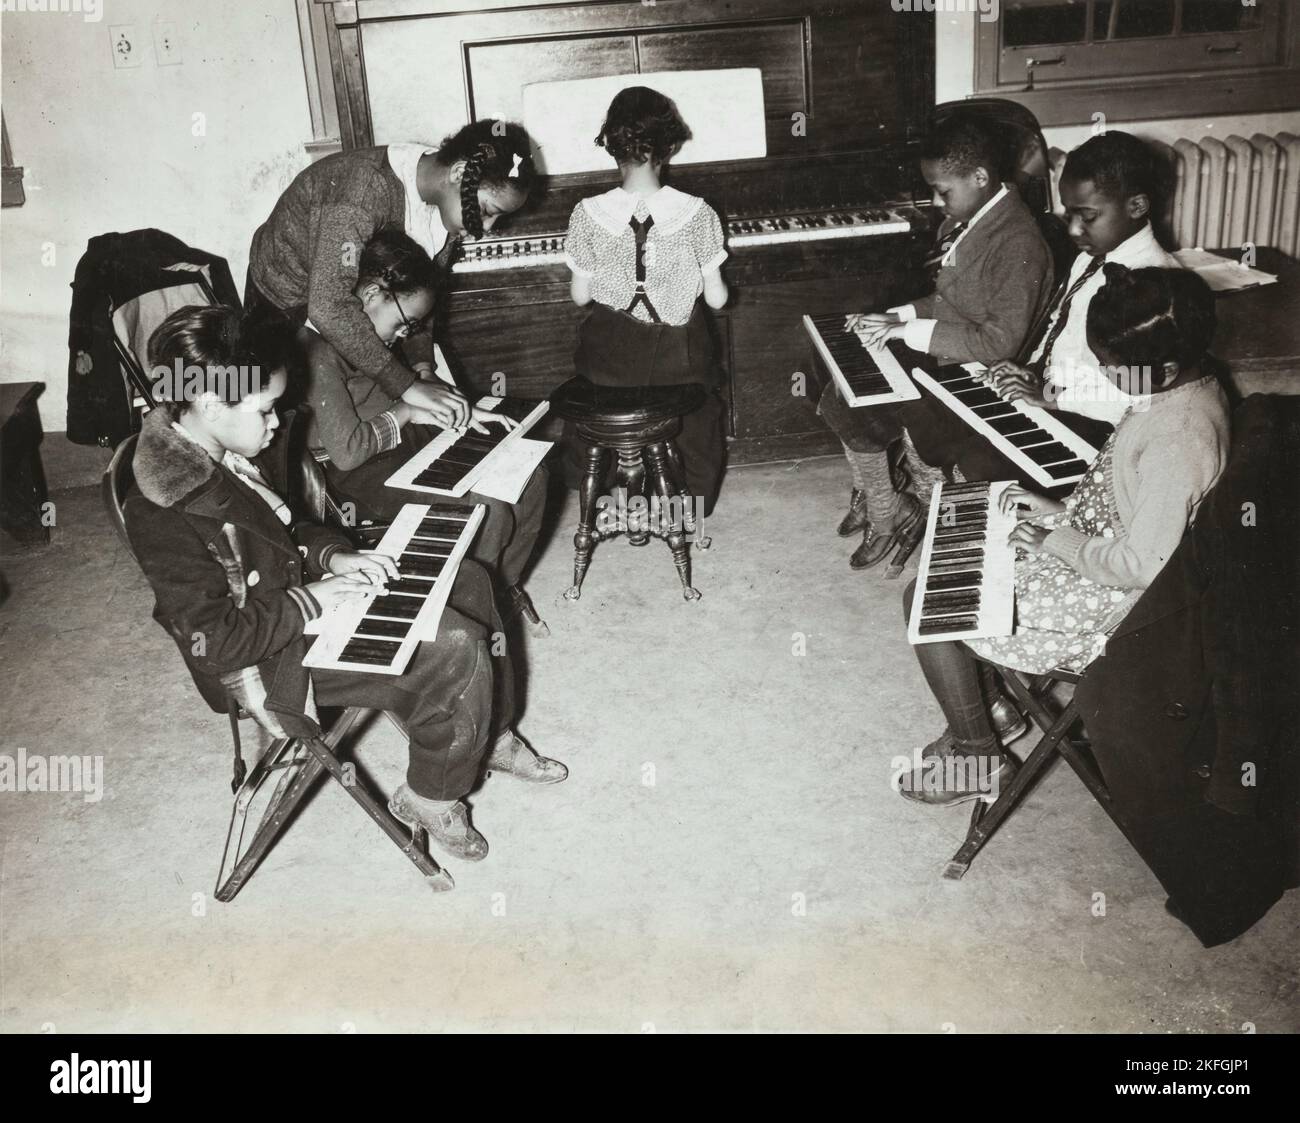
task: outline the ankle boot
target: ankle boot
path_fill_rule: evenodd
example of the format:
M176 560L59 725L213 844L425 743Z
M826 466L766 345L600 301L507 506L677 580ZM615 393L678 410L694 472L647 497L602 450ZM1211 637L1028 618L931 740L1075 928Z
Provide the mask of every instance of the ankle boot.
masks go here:
M941 737L921 751L922 765L900 779L898 793L910 801L939 806L950 806L974 800L994 801L1019 768L1015 759L995 746L975 746L958 742L946 728Z
M854 488L851 492L848 511L837 527L837 534L841 537L847 538L869 529L870 521L867 509L866 492Z
M446 853L467 861L478 861L486 857L488 850L486 839L469 823L468 810L462 800L444 801L427 799L416 794L405 783L395 791L388 804L389 811L396 817L409 824L422 826Z
M866 531L862 542L850 558L850 567L857 570L874 567L884 560L896 546L902 543L924 516L924 509L914 496L905 493L900 499L897 513L891 519L874 522Z
M499 738L487 758L487 770L514 776L523 781L540 784L549 784L561 782L569 776L567 766L557 760L539 755L512 731L508 731Z

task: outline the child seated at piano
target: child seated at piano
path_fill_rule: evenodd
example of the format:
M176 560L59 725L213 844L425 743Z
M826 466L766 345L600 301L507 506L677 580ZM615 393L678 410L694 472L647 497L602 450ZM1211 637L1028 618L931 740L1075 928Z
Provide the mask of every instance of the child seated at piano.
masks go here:
M994 362L1017 350L1050 298L1053 272L1052 256L1035 219L1021 199L1012 180L1009 145L990 123L972 113L954 113L929 134L920 152L920 170L933 192L933 206L944 215L933 257L934 292L910 304L878 313L850 316L846 325L876 347L892 339L948 362ZM926 403L849 408L831 382L822 394L819 410L842 443L853 477L849 510L837 529L842 538L863 532L863 540L850 558L850 567L860 570L878 565L898 545L919 533L924 504L916 496L901 489L891 472L889 448L907 429L926 424Z
M703 502L705 515L711 512L721 483L725 450L719 368L704 303L717 310L725 306L729 293L719 270L727 256L720 219L704 200L662 184L664 167L691 135L671 99L647 87L630 87L615 95L596 141L617 163L623 185L580 202L572 213L566 241L566 258L572 274L571 295L576 304L592 309L580 326L576 373L601 386L637 387L700 383L708 389L705 404L685 417L677 441L689 493ZM580 452L575 441L569 441L570 457Z
M311 409L307 445L322 465L336 499L354 504L357 521L389 521L404 503L423 501L423 494L387 486L384 481L442 430L429 412L390 394L380 383L353 365L310 320L297 334L309 375L304 399ZM433 262L421 247L400 229L389 227L372 234L361 252L354 295L378 338L388 346L426 329L434 308L439 277ZM544 513L547 488L547 469L539 465L515 504L471 491L463 499L487 507L486 518L470 553L491 571L501 590L508 590L519 608L527 595L518 587L533 553ZM488 426L514 427L514 420L472 406L468 424L471 431L486 432Z
M918 644L913 649L948 724L943 734L921 752L922 765L901 784L901 795L918 802L946 805L989 796L989 778L1007 781L1017 765L999 746L999 721L990 720L989 704L996 701L981 689L980 660L1040 675L1061 665L1080 672L1103 651L1106 639L1176 551L1200 504L1225 468L1230 442L1229 407L1209 350L1215 325L1214 295L1197 275L1183 270L1146 268L1130 272L1124 265L1106 262L1103 285L1090 300L1086 328L1087 344L1117 386L1135 369L1149 377L1149 395L1133 400L1085 477L1063 503L1012 485L1000 500L1005 513L1017 508L1021 519L1008 539L1014 547L1015 629L1011 636ZM979 758L983 768L937 769L925 762L952 755ZM910 617L915 581L905 591L905 610Z
M318 708L360 706L389 710L404 720L410 734L408 775L390 804L399 817L422 823L446 851L466 859L483 858L487 844L469 822L464 800L484 765L535 782L561 781L567 773L561 763L539 757L513 733L513 690L509 662L489 653L489 635L500 628L487 572L468 558L463 562L434 642L420 643L406 672L398 677L302 666L309 644L303 628L323 613L401 576L393 559L359 551L340 532L296 518L283 482L288 478L285 441L273 441L279 422L275 407L286 386L285 355L293 339L282 331L255 330L233 309L212 306L180 308L155 331L148 346L151 367L186 372L186 380L163 378L160 403L144 419L132 464L135 481L125 501L125 523L132 548L156 596L154 617L174 638L205 701L220 713L234 701L274 736L319 736ZM207 374L199 387L188 376L195 367Z
M1129 387L1117 386L1102 372L1100 361L1088 344L1085 332L1090 302L1103 285L1102 263L1116 263L1130 268L1180 268L1178 261L1158 244L1150 219L1160 179L1154 152L1139 138L1121 131L1109 131L1086 141L1068 155L1058 188L1067 217L1069 235L1080 252L1056 295L1027 365L1005 358L987 371L988 384L1005 399L1059 411L1061 420L1096 446L1102 444L1133 398ZM983 439L966 436L954 460L968 479L1008 479L1018 473Z

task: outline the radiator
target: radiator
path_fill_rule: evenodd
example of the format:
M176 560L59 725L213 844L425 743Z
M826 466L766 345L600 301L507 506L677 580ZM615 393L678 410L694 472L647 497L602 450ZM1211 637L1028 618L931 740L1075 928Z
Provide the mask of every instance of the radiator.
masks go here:
M1209 136L1198 141L1180 139L1171 146L1156 142L1153 146L1167 157L1173 176L1171 195L1164 208L1165 226L1179 248L1238 248L1247 242L1279 249L1292 256L1300 256L1300 136L1283 132L1274 137L1256 133L1249 141L1235 134L1222 141ZM1065 153L1052 148L1053 196L1060 210L1056 184L1065 161Z

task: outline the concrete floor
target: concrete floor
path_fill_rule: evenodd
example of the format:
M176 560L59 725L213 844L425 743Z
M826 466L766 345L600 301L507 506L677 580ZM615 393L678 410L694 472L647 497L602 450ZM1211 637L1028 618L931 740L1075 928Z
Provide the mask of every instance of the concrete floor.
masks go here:
M58 524L51 547L2 562L13 595L0 612L3 721L0 752L103 754L106 795L94 804L75 794L0 794L0 1031L125 1031L709 1030L1092 1031L1293 1031L1298 1029L1296 944L1300 895L1292 894L1244 938L1209 952L1163 910L1162 889L1068 769L1055 767L958 883L938 876L965 830L965 809L919 809L890 791L891 757L931 738L941 727L901 628L900 583L848 571L851 545L832 534L847 487L842 463L829 459L734 470L711 531L715 549L695 556L701 603L682 602L665 547L601 546L580 603L566 603L572 498L529 583L553 634L528 641L529 704L520 729L539 749L569 762L569 782L536 791L504 777L490 778L475 798L475 819L493 849L478 866L449 860L458 888L437 896L336 785L321 788L232 905L210 898L230 807L226 720L203 707L168 636L150 619L151 593L87 488L56 495ZM387 723L374 723L356 756L386 790L400 780L405 750Z

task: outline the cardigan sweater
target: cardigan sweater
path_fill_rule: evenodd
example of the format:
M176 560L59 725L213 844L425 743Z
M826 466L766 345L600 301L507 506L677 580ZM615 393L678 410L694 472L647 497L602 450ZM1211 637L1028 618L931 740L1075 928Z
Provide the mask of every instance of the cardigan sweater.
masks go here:
M1149 586L1178 547L1201 502L1225 468L1230 442L1230 424L1226 395L1216 378L1205 376L1166 392L1156 393L1125 414L1115 431L1109 489L1123 534L1110 538L1091 536L1067 526L1052 530L1044 541L1044 550L1068 563L1087 579L1108 586L1141 590Z
M927 353L951 361L978 361L989 365L1015 356L1032 328L1051 300L1053 284L1053 261L1036 221L1013 186L1006 185L1006 195L967 229L946 257L937 277L935 293L911 303L915 318L936 320Z
M352 365L379 382L389 396L399 398L416 378L413 371L381 341L353 291L357 283L360 253L371 236L385 226L405 227L406 197L404 185L391 166L384 146L334 154L302 170L280 197L267 221L255 232L250 253L250 277L264 296L284 311L301 310ZM403 351L412 364L429 360L432 355L432 330L404 340Z
M391 411L397 402L381 385L352 366L329 341L310 327L304 327L297 336L306 358L308 374L306 400L311 410L307 433L307 446L315 454L321 454L342 471L352 471L382 452L397 448L401 441L400 427Z

